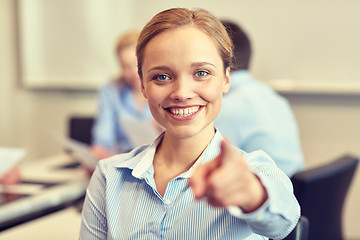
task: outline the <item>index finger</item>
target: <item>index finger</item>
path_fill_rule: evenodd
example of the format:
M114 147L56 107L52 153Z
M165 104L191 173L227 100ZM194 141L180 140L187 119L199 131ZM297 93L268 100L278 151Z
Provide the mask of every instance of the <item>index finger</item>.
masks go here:
M209 162L201 165L196 168L193 173L189 181L190 186L196 199L200 199L200 198L204 197L206 192L208 179L209 177L212 173L214 171L218 168L220 164L220 159L218 155L216 158Z

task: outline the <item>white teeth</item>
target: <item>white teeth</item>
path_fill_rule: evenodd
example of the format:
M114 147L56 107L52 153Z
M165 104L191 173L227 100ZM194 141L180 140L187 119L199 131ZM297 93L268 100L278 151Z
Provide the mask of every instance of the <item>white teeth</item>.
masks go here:
M198 106L194 107L184 108L170 108L170 112L175 115L179 116L183 116L184 117L189 116L193 114L198 111L200 107Z

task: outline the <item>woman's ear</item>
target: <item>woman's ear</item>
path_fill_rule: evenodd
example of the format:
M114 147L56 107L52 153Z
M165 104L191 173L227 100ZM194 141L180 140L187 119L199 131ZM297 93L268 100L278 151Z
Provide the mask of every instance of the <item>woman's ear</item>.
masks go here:
M225 72L223 87L223 93L227 93L230 89L231 84L230 77L230 67L228 67Z
M140 77L141 85L141 90L144 97L145 98L147 99L147 94L146 96L145 88L143 83L143 79L141 78Z

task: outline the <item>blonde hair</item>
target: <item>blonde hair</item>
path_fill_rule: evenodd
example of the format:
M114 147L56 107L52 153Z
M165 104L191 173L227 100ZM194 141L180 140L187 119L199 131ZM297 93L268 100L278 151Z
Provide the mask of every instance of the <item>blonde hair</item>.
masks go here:
M172 29L180 26L192 24L210 36L215 42L217 46L224 65L224 71L231 66L232 56L232 42L224 26L217 18L207 11L202 9L192 10L184 8L173 8L161 12L155 15L145 26L141 32L137 43L136 52L138 64L138 72L140 77L142 78L142 67L144 56L144 51L148 42L157 35L169 29Z
M116 42L115 47L115 53L117 54L122 50L132 45L136 45L137 42L139 37L139 32L135 31L129 31L120 36Z

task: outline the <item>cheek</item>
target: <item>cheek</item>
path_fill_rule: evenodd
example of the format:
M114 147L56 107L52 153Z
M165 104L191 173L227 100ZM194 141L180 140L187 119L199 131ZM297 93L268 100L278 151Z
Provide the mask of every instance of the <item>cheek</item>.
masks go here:
M155 88L151 86L147 86L144 90L147 97L147 99L149 103L149 105L157 105L161 103L165 98L163 91L162 92L159 88Z
M202 98L210 102L214 102L221 101L222 95L222 85L220 84L208 84L207 87L205 87L201 88L201 92L199 92L199 95L203 97Z

